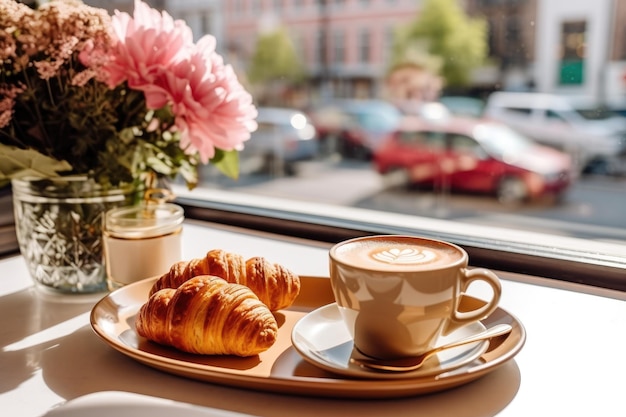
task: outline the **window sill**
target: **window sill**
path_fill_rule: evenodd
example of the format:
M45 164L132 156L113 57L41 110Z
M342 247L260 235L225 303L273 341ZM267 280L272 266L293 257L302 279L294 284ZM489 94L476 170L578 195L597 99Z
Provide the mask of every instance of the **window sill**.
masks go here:
M177 203L184 206L186 218L200 220L331 243L358 236L372 234L403 234L420 235L449 241L457 244L468 250L472 265L590 285L615 290L626 291L626 251L624 245L494 227L470 225L452 221L381 212L363 209L306 202L213 189L197 189L190 191L183 186L174 185L173 190L177 196Z

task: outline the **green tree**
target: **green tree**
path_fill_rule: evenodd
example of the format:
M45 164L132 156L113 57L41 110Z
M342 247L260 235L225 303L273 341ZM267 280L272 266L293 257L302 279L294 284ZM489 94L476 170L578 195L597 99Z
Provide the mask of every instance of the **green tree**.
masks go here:
M441 75L448 86L463 86L469 84L471 71L484 63L487 55L487 27L484 19L472 18L465 13L460 6L458 0L425 0L421 12L414 22L396 32L392 67L405 63L417 64Z
M274 31L263 34L258 38L254 54L247 74L250 82L255 84L279 81L291 83L295 83L299 82L305 78L305 72L301 62L297 55L292 41L285 29L281 28Z

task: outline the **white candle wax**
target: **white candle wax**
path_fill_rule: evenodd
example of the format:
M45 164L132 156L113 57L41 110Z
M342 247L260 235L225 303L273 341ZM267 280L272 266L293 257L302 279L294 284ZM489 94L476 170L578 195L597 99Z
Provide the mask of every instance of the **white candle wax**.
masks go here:
M106 213L103 236L105 260L108 282L111 290L146 278L160 276L169 270L173 264L181 260L182 256L181 241L183 214L182 208L174 204L165 203L155 204L144 204L136 206L113 209Z
M105 233L104 240L105 261L107 268L107 275L111 285L115 287L132 283L142 279L163 275L175 263L181 260L181 231L167 235L141 239L126 239L109 236Z

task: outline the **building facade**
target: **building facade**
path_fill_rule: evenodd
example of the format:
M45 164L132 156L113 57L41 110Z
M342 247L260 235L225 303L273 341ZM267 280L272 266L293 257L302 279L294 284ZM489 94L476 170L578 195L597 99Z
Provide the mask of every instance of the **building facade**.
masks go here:
M224 34L229 50L234 51L245 60L252 55L258 34L281 27L288 30L300 58L305 64L311 83L320 89L314 89L336 97L370 97L379 95L390 58L394 31L400 25L407 24L416 18L421 1L412 0L294 0L290 1L268 0L235 0L223 2Z
M599 0L592 2L584 0L553 1L543 0L539 2L537 25L536 61L533 70L537 91L593 96L599 99L606 93L608 84L608 70L611 58L608 52L613 38L613 0Z
M489 64L476 72L473 78L475 88L483 88L487 91L494 89L521 90L533 89L534 82L531 70L535 60L537 0L465 0L465 9L470 16L483 18L486 22L488 31Z
M314 91L334 97L376 97L382 95L384 79L389 66L395 30L417 18L423 2L419 0L150 0L152 6L167 10L173 17L187 20L197 38L206 33L213 34L218 40L218 51L243 75L254 51L259 34L278 28L286 29L305 68ZM526 90L591 96L602 102L622 103L626 90L626 0L460 0L461 4L470 15L485 18L489 29L489 63L473 73L473 91L487 92L495 90ZM90 4L112 10L132 11L132 0L86 0Z

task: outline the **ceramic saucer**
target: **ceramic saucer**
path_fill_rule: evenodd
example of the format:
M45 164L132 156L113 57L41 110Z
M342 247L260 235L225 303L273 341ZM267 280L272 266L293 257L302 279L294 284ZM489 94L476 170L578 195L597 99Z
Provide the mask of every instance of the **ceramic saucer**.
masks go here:
M312 364L333 373L356 378L383 379L395 379L418 378L427 376L438 375L469 365L480 357L487 349L489 344L486 340L445 350L428 359L420 369L407 372L382 372L363 367L350 361L351 356L355 354L352 339L336 304L334 303L319 308L311 312L299 320L294 327L291 336L293 346L302 356L306 360ZM448 343L483 331L485 328L480 321L463 327L444 337L439 338L437 345Z

